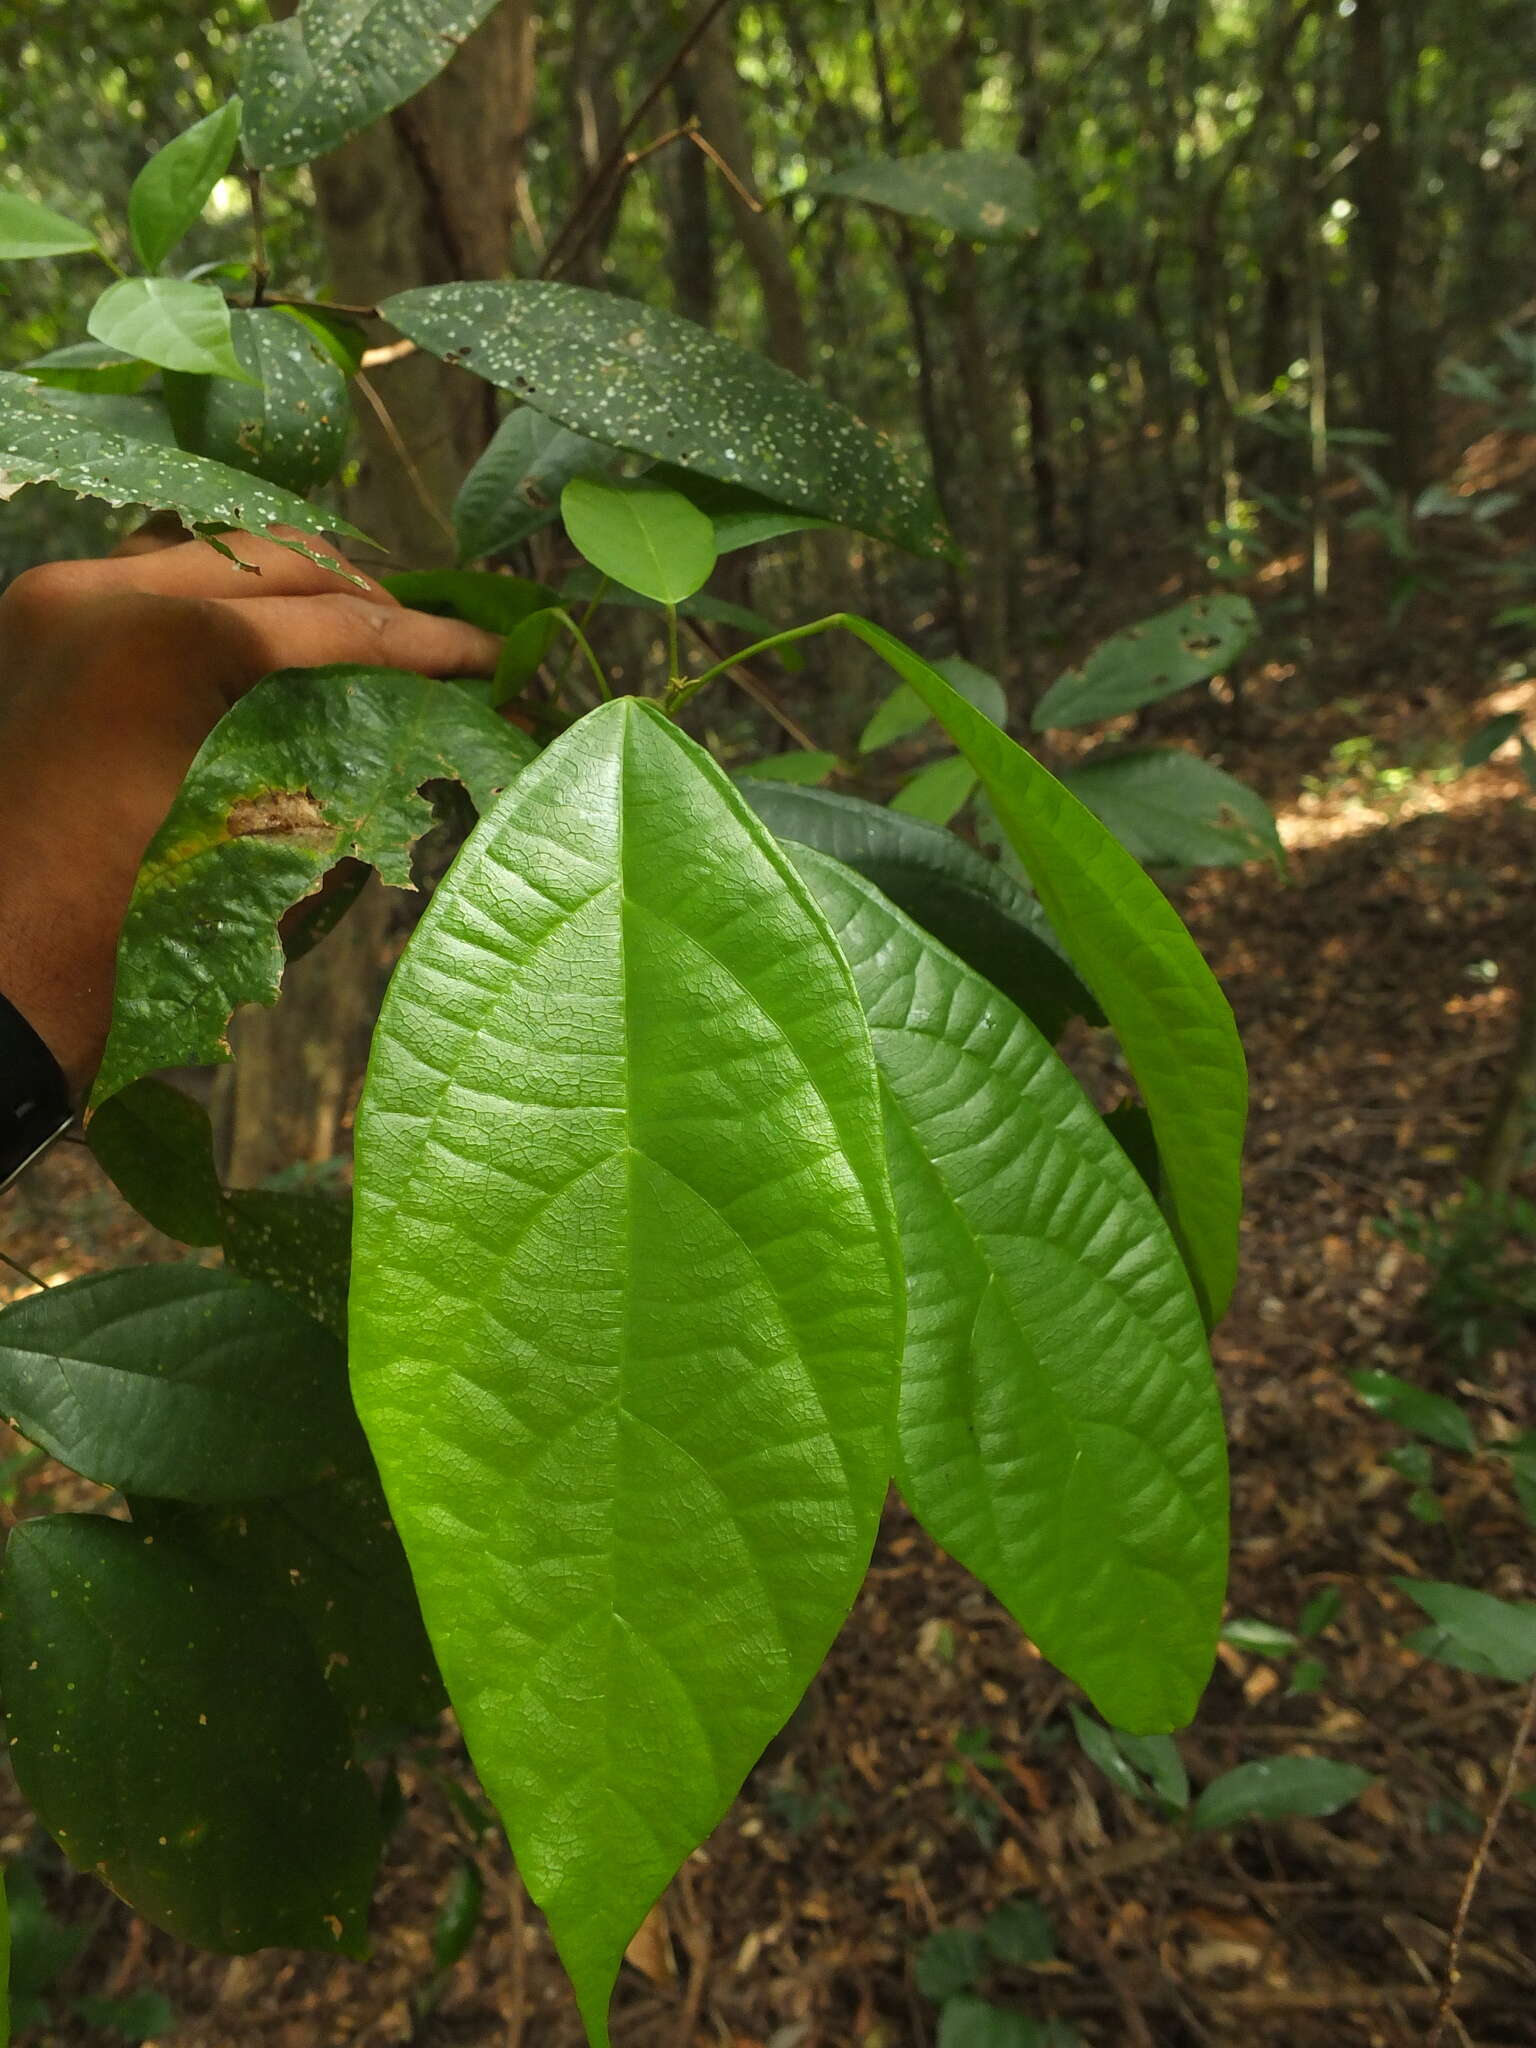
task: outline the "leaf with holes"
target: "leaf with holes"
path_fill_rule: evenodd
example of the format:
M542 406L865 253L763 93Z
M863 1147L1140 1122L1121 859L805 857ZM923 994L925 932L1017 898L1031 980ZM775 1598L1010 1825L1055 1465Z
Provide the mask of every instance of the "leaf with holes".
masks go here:
M96 236L79 224L14 191L0 192L0 260L39 258L95 251L98 245Z
M187 1245L212 1246L222 1238L221 1191L214 1160L212 1127L206 1109L182 1091L158 1080L147 1078L134 1083L94 1112L87 1126L86 1139L100 1166L132 1207L155 1228Z
M499 803L441 884L390 985L358 1118L351 1326L353 1383L453 1701L482 1780L503 1812L520 1871L548 1918L596 2044L624 1947L680 1863L711 1830L818 1666L862 1579L886 1487L901 1326L900 1279L868 1034L847 967L802 884L721 771L652 706L631 696L602 706L556 740Z
M1070 1015L1103 1024L1102 1012L1070 966L1038 900L1000 868L951 833L860 799L830 792L768 788L756 781L744 781L741 789L754 810L780 839L799 843L835 857L861 873L904 912L1008 996L1048 1038L1055 1040Z
M1220 672L1248 647L1257 632L1257 619L1249 599L1235 594L1195 598L1114 636L1099 647L1081 669L1068 670L1043 696L1033 714L1033 729L1070 728L1117 716L1164 698Z
M811 190L829 196L853 199L935 224L976 242L1017 242L1029 239L1039 228L1039 201L1034 170L1021 156L999 151L952 149L899 158L877 158L862 162L816 182Z
M159 148L135 178L128 197L128 224L135 253L143 270L154 271L200 217L216 184L226 174L240 134L240 101L232 100Z
M344 1716L327 1692L312 1647L295 1620L275 1606L249 1601L229 1578L177 1546L100 1515L49 1515L14 1531L5 1551L0 1656L13 1768L26 1798L78 1868L99 1873L137 1913L184 1940L236 1954L275 1945L362 1955L379 1845L377 1807L366 1777L353 1762Z
M73 1470L102 1485L186 1500L227 1501L309 1486L366 1457L347 1394L343 1361L336 1341L275 1292L234 1276L189 1265L155 1265L95 1274L20 1300L0 1313L0 1409L18 1430Z
M461 562L505 553L556 518L561 492L574 477L603 475L614 467L619 451L560 426L529 407L517 406L503 419L489 445L465 478L452 511Z
M206 459L134 439L74 416L62 402L69 394L47 391L20 374L0 372L0 500L30 483L51 483L81 496L99 498L115 506L135 505L176 512L193 528L211 532L229 528L261 533L279 523L319 537L336 532L361 540L367 538L333 512L308 505L302 498ZM303 554L313 552L300 543L284 542Z
M569 539L586 560L603 575L663 605L676 606L699 590L714 570L717 554L713 524L684 496L644 478L616 479L577 477L565 486L561 499L561 513Z
M1043 1652L1084 1687L1108 1720L1139 1734L1163 1731L1189 1720L1211 1670L1226 1577L1226 1480L1223 1426L1203 1331L1180 1256L1149 1193L1069 1073L1022 1014L843 865L803 850L795 856L847 957L867 1015L883 1086L887 1147L907 1275L908 1331L901 1386L899 1484L930 1533L1001 1600Z
M227 713L204 744L140 869L123 928L111 1032L92 1098L97 1104L157 1067L227 1061L224 1027L238 1003L275 1001L284 965L277 921L343 858L369 862L391 886L411 887L410 849L433 821L431 806L415 792L428 780L459 780L482 809L532 755L533 743L455 686L391 670L335 667L281 672L262 681Z
M257 27L246 37L242 75L244 147L249 163L265 170L297 166L330 150L418 92L443 70L464 40L493 11L494 0L326 0L301 0L293 17Z
M780 506L812 513L921 553L943 551L946 539L931 488L910 474L887 441L840 405L776 365L674 314L608 293L552 281L434 285L397 294L381 304L381 313L417 344L502 386L554 421L611 445L757 492Z
M163 376L164 399L180 446L298 493L307 491L335 476L345 453L352 417L345 379L328 354L301 325L276 308L236 309L230 311L230 334L235 355L246 374L239 382L225 376L191 375L168 369Z
M87 317L87 330L94 339L165 369L226 377L247 384L257 382L235 354L231 334L231 310L221 292L212 285L177 279L131 277L121 279L103 291Z
M1267 857L1283 866L1284 852L1273 813L1258 794L1205 759L1181 749L1151 748L1091 755L1061 777L1062 781L1143 864L1169 867L1232 866Z
M999 822L1077 968L1116 1031L1153 1125L1164 1179L1164 1204L1191 1270L1208 1324L1221 1318L1235 1282L1241 1200L1240 1164L1247 1095L1245 1063L1234 1020L1218 984L1171 905L1103 825L1043 767L958 694L935 670L881 628L846 613L838 620L910 683L975 768Z

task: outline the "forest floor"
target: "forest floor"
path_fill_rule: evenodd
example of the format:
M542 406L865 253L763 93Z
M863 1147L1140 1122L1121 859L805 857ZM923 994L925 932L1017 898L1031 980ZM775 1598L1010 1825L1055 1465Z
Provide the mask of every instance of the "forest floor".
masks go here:
M1193 736L1266 790L1281 814L1289 876L1258 866L1204 875L1181 904L1236 1006L1254 1078L1243 1285L1214 1345L1233 1440L1233 1616L1292 1631L1316 1594L1335 1588L1338 1610L1316 1640L1268 1655L1225 1642L1208 1697L1180 1745L1196 1787L1239 1762L1309 1752L1363 1765L1374 1782L1340 1814L1195 1835L1114 1787L1079 1747L1066 1709L1073 1692L1034 1656L1004 1612L892 1502L866 1589L803 1710L641 1932L615 2001L618 2048L919 2048L936 2040L940 2014L914 1972L936 1930L977 1926L1007 1900L1037 1900L1054 1931L1049 1959L994 1967L985 1994L1016 2013L1066 2021L1095 2048L1401 2048L1428 2040L1456 1906L1524 1704L1519 1690L1419 1658L1402 1641L1422 1620L1394 1577L1454 1579L1506 1597L1536 1599L1536 1547L1500 1456L1433 1450L1431 1471L1406 1475L1387 1460L1411 1441L1362 1405L1346 1375L1373 1366L1460 1399L1491 1444L1536 1424L1536 1331L1500 1341L1473 1363L1421 1308L1428 1269L1379 1225L1451 1195L1509 1039L1514 995L1488 964L1529 958L1536 808L1505 758L1459 778L1451 771L1464 736L1494 710L1536 711L1536 687L1454 602L1425 597L1396 635L1365 611L1325 664L1275 662L1249 679L1239 737L1228 706L1164 711L1148 723L1163 737ZM552 1951L497 1842L456 1790L474 1783L448 1727L399 1767L405 1802L379 1893L372 1960L357 1965L275 1951L232 1960L193 1955L57 1865L9 1792L0 1808L0 1853L32 1860L55 1907L84 1937L50 1994L55 2020L21 2038L72 2047L114 2039L72 2015L79 1994L162 1993L178 2048L575 2047L580 2033ZM1536 1810L1514 1800L1490 1846L1468 1923L1462 1984L1446 2048L1536 2044ZM0 1208L0 1242L48 1278L178 1249L146 1236L77 1148L64 1147ZM434 1928L473 1864L485 1882L479 1921L460 1961L434 1977ZM1074 1051L1088 1083L1114 1083L1105 1050L1084 1040ZM25 1480L20 1512L58 1502L46 1469Z

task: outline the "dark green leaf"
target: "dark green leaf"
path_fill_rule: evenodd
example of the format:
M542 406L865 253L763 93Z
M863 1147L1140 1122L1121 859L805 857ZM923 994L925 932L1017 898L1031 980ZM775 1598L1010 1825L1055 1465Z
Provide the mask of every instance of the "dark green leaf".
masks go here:
M86 1996L76 2000L75 2011L87 2024L133 2042L145 2042L173 2032L176 2023L174 2009L162 1993L146 1989L120 1996Z
M415 792L427 780L460 780L481 809L533 753L532 742L453 685L391 670L340 667L281 672L262 681L227 713L204 744L140 869L123 930L112 1029L93 1099L99 1103L145 1073L165 1066L225 1061L224 1027L239 1002L275 1000L284 966L277 921L342 858L369 862L391 886L411 886L410 849L432 822L431 806Z
M682 493L712 520L718 554L723 554L802 531L827 530L834 522L775 504L760 493L663 462L647 473L652 481Z
M220 1186L214 1162L212 1129L206 1110L185 1093L161 1081L144 1078L104 1104L90 1117L85 1135L97 1161L128 1202L157 1229L183 1243L198 1246L214 1245L221 1237Z
M1536 1603L1507 1601L1459 1585L1397 1577L1393 1582L1430 1616L1436 1626L1408 1638L1409 1647L1437 1660L1512 1683L1522 1683L1536 1676Z
M588 565L582 565L567 577L560 595L567 608L589 603L634 608L660 613L666 608L657 600L603 576ZM681 601L676 608L681 617L728 624L755 638L768 637L774 630L772 623L759 613L702 591ZM786 649L786 666L793 665L793 652Z
M342 1196L242 1189L224 1195L221 1207L220 1234L227 1269L264 1283L297 1303L303 1312L338 1338L345 1338L352 1214L350 1198Z
M1304 1605L1298 1624L1299 1633L1304 1639L1316 1636L1333 1623L1341 1611L1342 1597L1336 1585L1326 1585Z
M175 446L175 435L163 402L156 396L119 394L103 390L77 391L59 387L50 391L49 401L58 414L67 415L99 433L120 436L132 443L149 443L168 448Z
M990 1955L999 1963L1016 1968L1025 1968L1052 1960L1057 1952L1051 1919L1034 1899L1017 1899L1006 1902L989 1916L982 1929L983 1940Z
M513 700L537 673L563 632L570 631L567 618L559 606L544 606L528 613L507 635L499 656L492 684L491 701L497 705Z
M890 808L899 814L915 817L940 827L945 826L963 809L977 786L978 776L970 761L964 755L949 755L929 764L912 777L891 800Z
M1154 1794L1170 1808L1181 1811L1189 1803L1189 1783L1184 1764L1174 1741L1169 1735L1136 1736L1116 1729L1113 1733L1116 1745L1128 1762L1146 1778Z
M1191 1824L1198 1830L1230 1826L1249 1820L1271 1820L1297 1816L1328 1817L1352 1802L1373 1782L1371 1774L1356 1767L1322 1758L1296 1755L1240 1765L1208 1785L1195 1802Z
M201 529L234 528L258 533L280 523L317 536L336 531L359 540L366 538L336 514L308 505L303 499L221 465L173 449L156 447L75 418L57 402L60 395L40 388L25 376L0 371L0 493L31 483L53 483L78 495L99 498L112 505L139 505L178 512L190 526ZM283 543L309 554L299 543Z
M154 374L154 366L92 340L61 347L22 365L25 375L48 387L85 393L136 394Z
M928 1936L918 1950L913 1973L918 1987L927 1998L939 2004L957 1995L972 1989L984 1974L988 1961L981 1932L971 1928L955 1927L941 1929Z
M255 381L241 363L232 344L230 309L222 293L212 285L176 279L129 277L110 285L94 303L87 320L87 331L98 341L166 369L227 377L249 384Z
M1226 593L1190 600L1112 637L1098 648L1081 669L1068 670L1042 697L1031 719L1036 731L1075 727L1114 717L1161 699L1219 673L1250 644L1257 631L1257 618L1247 597Z
M1071 1703L1069 1713L1081 1750L1119 1790L1136 1799L1144 1798L1145 1789L1138 1773L1121 1753L1110 1730Z
M152 1495L207 1502L231 1501L310 1486L365 1457L350 1404L341 1352L335 1340L274 1291L215 1270L177 1265L130 1268L89 1276L20 1300L0 1313L0 1410L21 1433L72 1469L101 1484Z
M493 572L444 569L396 573L381 579L387 589L405 605L436 614L457 617L495 634L511 634L526 618L555 602L555 593L545 585L520 577Z
M1536 1434L1530 1434L1513 1443L1500 1447L1510 1460L1516 1496L1528 1518L1536 1524Z
M157 1537L168 1536L225 1572L253 1599L288 1608L313 1643L325 1680L370 1751L430 1725L446 1703L406 1560L377 1479L371 1472L300 1492L218 1508L135 1499L134 1524Z
M242 80L245 154L253 165L268 169L292 167L325 153L412 96L441 72L467 37L491 11L497 0L345 0L301 0L293 18L257 27L246 38Z
M1188 1262L1209 1326L1222 1316L1234 1285L1242 1194L1239 1170L1247 1095L1245 1064L1234 1020L1221 989L1171 905L1130 856L1068 791L909 649L871 623L843 614L839 622L865 642L917 691L976 769L1002 827L1037 890L1045 911L1116 1032L1154 1126L1165 1182L1164 1202Z
M813 786L823 782L839 767L838 756L827 752L794 748L749 763L737 772L742 777L757 782L776 782L802 786Z
M190 376L168 369L162 379L166 403L180 446L291 491L303 493L332 478L341 466L351 425L351 407L343 374L310 334L278 308L230 311L230 334L236 358L249 375L238 382L226 376Z
M15 191L0 191L0 259L37 258L92 251L97 248L97 238L89 230Z
M93 1516L45 1516L14 1530L6 1550L0 1647L13 1767L24 1794L77 1867L102 1874L135 1911L184 1940L235 1953L278 1944L361 1955L380 1834L367 1778L352 1763L344 1718L328 1695L304 1633L278 1609L247 1603L231 1582L170 1542L149 1541L127 1524Z
M1484 764L1510 739L1520 731L1523 721L1522 713L1513 712L1500 715L1482 724L1464 744L1460 763L1465 771Z
M480 1923L485 1888L477 1866L469 1857L462 1857L452 1872L434 1929L433 1942L433 1967L440 1973L450 1970L466 1951Z
M680 317L613 294L551 281L435 285L395 295L380 307L385 317L419 345L475 371L561 424L612 445L755 491L777 504L816 514L922 552L940 551L946 543L932 493L907 472L885 439L862 425L851 413L778 366Z
M16 2002L50 1991L61 1974L79 1952L86 1938L84 1929L59 1919L51 1910L34 1871L27 1862L14 1862L6 1869L4 1889L9 1910L10 1930L10 1989ZM19 2014L13 2011L13 2023L19 2023Z
M1046 1036L1054 1041L1068 1017L1076 1014L1102 1024L1103 1015L1068 963L1038 901L1003 871L950 833L859 799L829 792L807 792L743 781L743 795L774 833L838 858L873 882L889 899L1013 1000Z
M452 513L461 560L474 560L506 552L555 519L562 490L576 476L602 475L614 467L619 451L559 426L529 407L517 406L502 420L497 432L462 484Z
M1284 852L1273 813L1257 793L1199 756L1172 747L1095 753L1062 777L1062 781L1144 865L1171 867L1229 866L1265 856L1283 864Z
M1224 1585L1226 1491L1223 1428L1206 1345L1180 1256L1147 1190L1069 1073L1023 1015L844 866L802 849L795 855L848 959L869 1021L886 1104L886 1142L908 1276L908 1329L900 1408L900 1485L925 1527L1002 1601L1044 1653L1087 1689L1108 1720L1143 1733L1186 1722L1210 1673Z
M1376 1413L1406 1429L1450 1449L1474 1454L1480 1448L1469 1417L1455 1402L1380 1370L1361 1368L1348 1376L1363 1402Z
M875 751L924 728L934 717L929 707L907 683L900 684L870 718L859 740L860 753ZM1006 725L1008 713L1006 695L995 678L957 655L937 660L931 665L958 693L1000 727Z
M854 165L816 183L811 189L824 194L855 199L932 223L976 242L1026 241L1039 228L1039 202L1034 168L1020 156L999 151L948 149L900 158L877 158Z
M684 496L644 477L627 479L575 477L563 488L560 511L571 543L601 574L663 605L676 606L699 590L712 574L717 558L713 524Z
M1319 1660L1312 1658L1300 1658L1292 1667L1286 1691L1288 1696L1303 1696L1318 1692L1327 1678L1327 1667Z
M976 1997L963 1996L949 1999L941 2010L936 2048L1082 2048L1080 2034L1066 2023L1052 2020L1043 2022L994 2006Z
M282 305L278 310L306 330L344 377L350 379L359 372L367 348L367 332L358 319L336 310L315 306Z
M159 148L135 179L128 197L128 223L135 253L143 270L154 271L199 218L215 186L228 170L240 133L240 104L234 99Z
M651 705L630 696L602 706L552 743L501 802L440 886L390 985L358 1121L351 1327L354 1388L411 1561L426 1618L480 1776L505 1817L520 1872L547 1916L596 2044L605 2042L607 1997L627 1941L684 1856L710 1831L819 1664L863 1576L890 1469L890 1425L900 1341L900 1284L869 1039L845 963L788 864L717 767Z
M1140 1175L1155 1199L1161 1200L1162 1178L1155 1137L1150 1118L1144 1106L1133 1102L1125 1102L1105 1114L1103 1120L1107 1129Z

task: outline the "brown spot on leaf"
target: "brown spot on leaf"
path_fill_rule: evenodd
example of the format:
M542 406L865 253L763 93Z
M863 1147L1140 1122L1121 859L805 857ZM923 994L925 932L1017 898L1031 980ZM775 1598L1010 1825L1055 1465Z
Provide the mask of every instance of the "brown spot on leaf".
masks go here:
M334 844L338 830L328 821L320 805L309 791L267 790L237 801L228 814L229 837L271 837L318 849Z

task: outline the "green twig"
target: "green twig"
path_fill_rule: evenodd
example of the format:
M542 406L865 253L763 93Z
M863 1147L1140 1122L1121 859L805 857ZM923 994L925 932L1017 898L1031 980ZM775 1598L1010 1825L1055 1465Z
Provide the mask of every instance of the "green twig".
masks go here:
M664 709L677 710L708 684L727 672L757 656L820 634L844 623L845 615L838 612L801 626L788 629L759 641L720 661L700 675L687 681L677 680L668 691Z
M585 657L604 701L610 701L613 694L601 665L581 625L563 608L553 607L553 614L570 632Z

